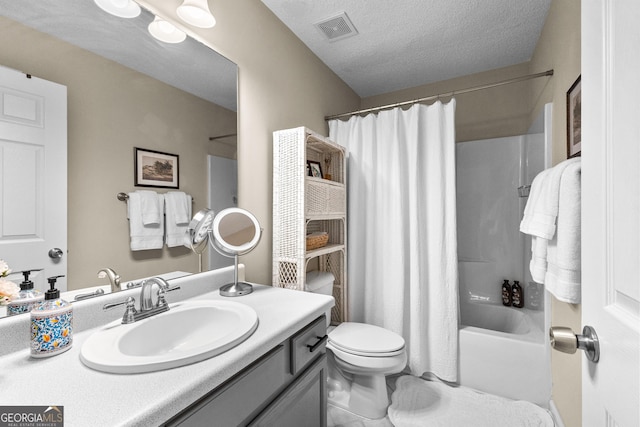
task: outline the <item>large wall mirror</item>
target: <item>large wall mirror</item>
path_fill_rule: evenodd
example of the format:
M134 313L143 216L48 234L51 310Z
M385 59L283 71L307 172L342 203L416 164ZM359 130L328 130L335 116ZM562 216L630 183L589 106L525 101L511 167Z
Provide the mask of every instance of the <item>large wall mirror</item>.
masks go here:
M101 11L92 0L0 0L0 35L3 45L0 55L0 65L66 86L68 111L67 186L67 248L63 248L67 261L66 289L72 290L107 284L97 277L97 271L106 267L113 268L126 281L173 271L198 272L198 260L187 247L145 251L130 251L126 202L117 199L117 193L145 189L164 192L168 189L134 187L134 147L178 155L180 163L180 190L194 197L193 213L208 205L207 160L208 155L236 159L237 105L237 65L190 37L180 44L167 44L153 38L146 29L155 16L145 9L136 19L119 18ZM0 245L0 258L11 261Z

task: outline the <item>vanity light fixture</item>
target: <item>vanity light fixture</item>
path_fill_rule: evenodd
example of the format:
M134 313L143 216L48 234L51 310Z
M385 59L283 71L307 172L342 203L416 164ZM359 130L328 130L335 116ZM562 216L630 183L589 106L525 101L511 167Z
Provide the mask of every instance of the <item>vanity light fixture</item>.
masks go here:
M141 11L140 7L137 3L132 0L94 0L95 4L103 10L108 13L115 16L123 18L134 18L140 15Z
M175 44L176 43L180 43L186 39L186 34L182 31L177 28L171 23L163 19L156 16L153 22L149 24L148 29L152 36L158 40L162 41L162 42Z
M196 27L203 28L211 28L217 23L209 8L207 0L184 0L182 4L177 9L177 15L185 22Z

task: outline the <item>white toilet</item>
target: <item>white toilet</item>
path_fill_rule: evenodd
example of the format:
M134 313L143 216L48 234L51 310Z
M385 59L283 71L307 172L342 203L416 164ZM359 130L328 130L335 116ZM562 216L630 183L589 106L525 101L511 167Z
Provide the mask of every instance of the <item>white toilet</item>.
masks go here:
M404 340L400 335L380 327L359 323L345 322L330 330L326 347L328 359L328 402L365 418L374 419L382 418L386 415L389 404L385 376L401 372L405 368L407 360ZM330 272L307 271L306 291L331 295L333 286L334 278ZM327 312L327 321L330 321L330 312Z
M357 415L371 419L377 419L385 416L389 405L385 376L401 372L406 365L407 359L404 339L397 334L380 327L359 323L346 322L339 325L329 333L327 344L328 354L328 395L329 403L347 410Z

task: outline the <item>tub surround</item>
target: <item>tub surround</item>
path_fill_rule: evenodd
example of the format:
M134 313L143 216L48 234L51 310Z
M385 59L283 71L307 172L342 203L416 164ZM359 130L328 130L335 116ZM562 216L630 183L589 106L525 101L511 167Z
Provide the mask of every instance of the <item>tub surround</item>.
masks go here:
M47 359L32 359L29 355L29 317L24 315L0 321L0 334L3 338L0 359L3 386L0 395L3 405L64 405L65 426L116 426L120 425L135 426L159 425L165 422L257 360L297 331L323 314L335 303L331 297L258 285L254 285L254 293L233 300L254 308L259 316L259 327L247 340L224 353L201 362L177 368L144 374L128 375L107 374L87 368L79 359L81 346L100 327L122 316L121 310L102 311L103 304L119 301L129 296L138 297L140 290L134 289L83 302L74 307L74 346L63 354ZM219 296L218 288L233 279L233 267L175 279L171 283L182 288L166 296L169 303L189 299L229 299ZM61 381L50 381L52 376L61 375Z

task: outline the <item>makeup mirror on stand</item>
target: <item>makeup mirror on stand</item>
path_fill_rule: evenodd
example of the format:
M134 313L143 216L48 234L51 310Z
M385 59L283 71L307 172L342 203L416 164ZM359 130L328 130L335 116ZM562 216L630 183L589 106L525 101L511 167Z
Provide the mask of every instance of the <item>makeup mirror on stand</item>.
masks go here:
M253 291L253 287L248 283L238 281L238 257L248 253L260 242L262 231L255 216L246 210L238 208L229 208L221 211L216 215L209 209L204 209L196 213L189 226L189 231L192 250L199 255L200 271L201 269L201 255L208 240L212 247L221 255L234 258L234 282L225 285L220 288L220 295L231 297L246 295Z
M204 252L214 218L214 211L207 209L202 209L196 213L190 223L188 228L191 250L198 255L199 272L202 272L202 253Z

